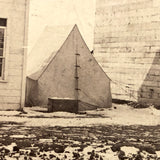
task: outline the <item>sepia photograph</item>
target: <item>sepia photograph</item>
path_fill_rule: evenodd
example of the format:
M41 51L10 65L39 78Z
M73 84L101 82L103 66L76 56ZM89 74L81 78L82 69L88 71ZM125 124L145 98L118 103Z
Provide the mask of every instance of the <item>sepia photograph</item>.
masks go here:
M160 44L160 0L0 0L0 160L160 160Z

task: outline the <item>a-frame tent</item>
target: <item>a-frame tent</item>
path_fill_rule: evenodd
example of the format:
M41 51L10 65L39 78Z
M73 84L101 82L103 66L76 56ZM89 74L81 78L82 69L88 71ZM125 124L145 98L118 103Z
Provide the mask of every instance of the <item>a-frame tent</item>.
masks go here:
M40 42L35 45L35 47L30 54L28 61L28 67L32 69L28 69L28 73L26 89L26 103L28 106L43 105L48 105L48 98L54 102L58 106L54 106L54 110L61 110L75 112L83 110L93 109L98 108L104 108L111 107L111 101L110 80L99 65L91 53L81 35L77 25L75 25L72 30L69 26L64 29L58 27L59 32L53 28L48 28L45 32L40 38ZM67 110L67 104L69 100L69 106ZM40 54L43 53L42 57ZM32 72L35 73L28 74ZM40 55L42 58L39 58ZM74 103L70 103L71 101ZM44 45L49 44L46 46Z

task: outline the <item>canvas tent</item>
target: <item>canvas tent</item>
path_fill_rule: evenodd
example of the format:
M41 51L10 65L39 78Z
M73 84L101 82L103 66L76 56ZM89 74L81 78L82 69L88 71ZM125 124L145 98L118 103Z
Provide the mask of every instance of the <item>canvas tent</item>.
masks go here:
M78 108L78 110L86 110L95 108L100 107L106 108L111 106L110 80L98 64L85 43L77 26L76 24L72 29L70 26L60 27L47 27L37 43L31 52L28 58L28 72L26 88L26 106L47 105L48 101L48 98L55 100L60 100L64 105L69 100L77 102L73 106ZM57 108L58 111L58 105Z

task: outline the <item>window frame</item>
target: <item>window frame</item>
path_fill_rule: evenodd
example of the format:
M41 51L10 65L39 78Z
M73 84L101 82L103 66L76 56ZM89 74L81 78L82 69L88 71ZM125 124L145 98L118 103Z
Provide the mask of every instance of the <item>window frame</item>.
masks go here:
M2 59L2 68L0 77L0 81L5 80L5 70L6 56L6 38L7 26L0 26L0 29L4 29L4 36L3 49L3 56L0 56L0 59Z

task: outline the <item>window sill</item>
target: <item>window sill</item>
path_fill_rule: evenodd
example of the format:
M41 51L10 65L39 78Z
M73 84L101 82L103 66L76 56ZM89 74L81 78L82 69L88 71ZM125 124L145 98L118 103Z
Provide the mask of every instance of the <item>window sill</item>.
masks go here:
M0 79L0 83L7 83L9 81L5 80Z

